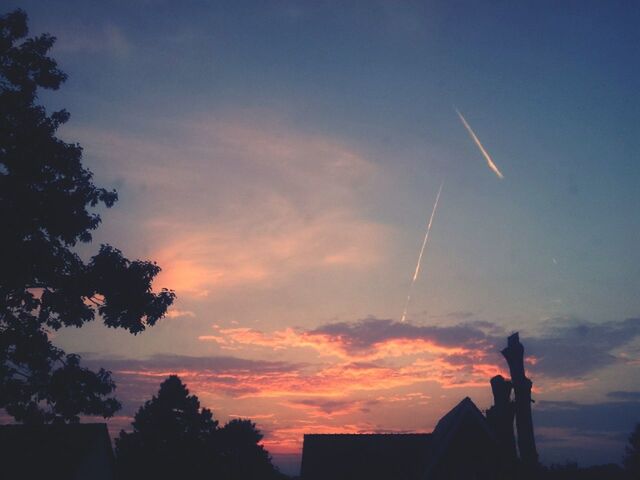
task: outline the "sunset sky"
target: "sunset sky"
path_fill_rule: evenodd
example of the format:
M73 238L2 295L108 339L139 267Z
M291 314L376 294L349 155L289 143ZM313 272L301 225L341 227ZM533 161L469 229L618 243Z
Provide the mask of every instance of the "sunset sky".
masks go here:
M510 333L518 330L526 349L528 374L534 380L534 423L542 461L619 462L626 438L640 417L640 12L638 2L282 1L141 1L10 1L2 11L20 7L28 12L32 34L49 32L59 38L52 53L70 77L61 90L40 97L50 110L67 107L72 117L59 136L84 146L84 161L98 185L119 190L120 202L103 213L103 225L81 253L89 257L104 242L118 247L130 258L154 259L163 269L155 285L174 289L179 298L165 320L139 336L93 324L56 333L55 342L70 352L80 352L88 364L112 369L125 408L110 422L115 433L170 373L178 373L221 422L237 416L252 418L265 435L265 445L285 471L294 471L304 433L431 431L438 419L466 395L484 410L492 404L488 378L507 369L499 353ZM405 323L399 322L433 203L443 180L441 197ZM462 113L505 178L496 177L455 111Z

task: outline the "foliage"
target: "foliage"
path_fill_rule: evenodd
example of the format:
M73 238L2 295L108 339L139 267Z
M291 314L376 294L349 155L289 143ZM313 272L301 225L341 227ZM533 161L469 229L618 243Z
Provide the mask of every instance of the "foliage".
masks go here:
M197 397L191 394L178 377L173 375L163 382L157 395L143 405L136 414L132 426L134 430L130 433L122 431L116 441L118 468L121 478L126 479L220 478L228 480L250 480L283 478L272 464L268 453L259 443L263 437L251 421L236 419L219 428L210 410L201 407Z
M233 419L220 430L222 450L224 455L227 478L236 480L277 478L279 474L276 468L272 465L270 455L259 442L264 438L254 423L247 419Z
M134 432L128 433L122 431L116 441L116 449L121 477L125 479L152 478L199 478L207 472L219 471L220 458L218 444L218 422L214 420L211 411L201 407L198 398L194 395L190 395L186 387L177 376L171 376L161 384L158 394L144 404L138 411L132 424Z
M155 263L128 260L114 247L102 245L97 254L86 264L73 249L77 244L90 242L102 218L91 209L99 206L110 207L117 201L117 193L94 186L91 172L82 166L82 148L77 144L65 142L56 137L56 130L70 118L65 109L47 115L45 108L36 104L38 89L57 90L67 77L48 54L56 39L47 34L28 39L27 16L21 9L0 17L0 223L2 230L0 237L0 392L0 406L17 420L30 423L53 421L77 421L80 414L111 416L119 407L119 403L109 396L115 387L109 372L102 369L96 373L81 366L77 355L68 355L50 342L51 333L64 327L79 327L99 315L109 327L124 328L136 335L162 317L175 297L172 291L151 292L151 284L160 269Z
M625 455L623 461L624 466L630 477L631 478L640 478L640 424L636 424L634 431L630 435L625 451Z

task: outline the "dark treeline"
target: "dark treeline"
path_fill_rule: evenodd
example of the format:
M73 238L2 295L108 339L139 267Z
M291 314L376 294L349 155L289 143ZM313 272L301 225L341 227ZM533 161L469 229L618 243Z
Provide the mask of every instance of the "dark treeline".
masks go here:
M618 464L610 464L586 467L579 467L577 463L569 462L561 465L554 465L543 469L542 478L545 480L634 480L639 477L630 474Z
M636 424L634 431L630 435L622 459L622 466L615 464L598 465L587 467L579 467L577 463L569 462L562 465L553 465L547 468L542 468L542 476L544 480L640 480L640 424Z
M217 478L233 480L272 479L284 478L272 464L269 454L259 443L262 438L254 423L245 419L233 419L221 428L209 409L202 408L196 395L190 395L186 387L177 376L171 376L161 384L158 394L144 404L137 412L132 425L133 430L130 434L122 431L116 440L117 466L119 477L124 480L135 480L143 478L163 479L192 478Z

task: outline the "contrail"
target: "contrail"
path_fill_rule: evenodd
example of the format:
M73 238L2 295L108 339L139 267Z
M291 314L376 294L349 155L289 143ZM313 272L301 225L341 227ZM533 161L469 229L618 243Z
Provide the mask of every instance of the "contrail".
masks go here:
M425 235L420 251L416 267L410 286L401 320L401 322L405 322L408 308L410 301L414 285L418 277L420 270L423 256L429 237L431 229L444 183L444 179L439 188L433 208L430 216Z
M489 167L498 177L498 178L503 179L504 177L498 168L492 160L490 156L483 146L478 138L464 117L459 110L456 108L454 109L473 140L479 149L486 160Z

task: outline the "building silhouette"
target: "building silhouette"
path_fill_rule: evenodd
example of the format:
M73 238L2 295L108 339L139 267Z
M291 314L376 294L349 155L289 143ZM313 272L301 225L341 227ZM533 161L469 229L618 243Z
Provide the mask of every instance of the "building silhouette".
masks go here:
M0 473L3 480L115 480L115 460L106 424L102 423L88 424L5 425L0 426Z
M501 352L509 364L512 380L497 376L490 380L495 403L484 415L467 396L439 420L432 433L392 434L312 434L304 436L301 475L302 480L383 480L504 480L536 478L538 463L531 411L531 381L526 377L524 369L524 349L516 332L508 338L508 346ZM514 420L516 427L517 435L514 434Z

